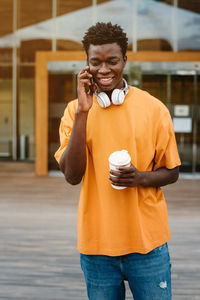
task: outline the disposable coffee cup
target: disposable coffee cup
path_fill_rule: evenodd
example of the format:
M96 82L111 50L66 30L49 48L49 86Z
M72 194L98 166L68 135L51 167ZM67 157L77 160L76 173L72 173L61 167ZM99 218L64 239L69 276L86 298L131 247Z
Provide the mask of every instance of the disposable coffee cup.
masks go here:
M110 155L108 160L109 160L110 169L114 171L117 171L118 169L118 167L129 167L131 164L131 158L127 150L122 150L120 151L116 151L114 152ZM126 188L127 187L120 186L116 186L112 184L111 184L114 189L116 189L121 190ZM114 175L111 176L115 177Z

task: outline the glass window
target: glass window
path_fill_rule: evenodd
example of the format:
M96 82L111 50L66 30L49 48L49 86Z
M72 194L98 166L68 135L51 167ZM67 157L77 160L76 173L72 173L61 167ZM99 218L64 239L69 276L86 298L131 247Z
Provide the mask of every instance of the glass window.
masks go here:
M69 13L73 11L79 10L83 8L85 8L92 5L92 0L75 0L77 1L71 0L57 0L57 16Z
M0 64L1 62L6 63L11 63L12 61L12 48L0 48Z
M66 73L61 73L54 71L49 74L49 83L48 81L49 89L49 121L48 126L49 124L48 133L49 131L48 138L48 152L49 150L48 157L48 166L50 170L54 169L59 169L57 164L54 158L54 152L58 149L59 145L59 134L58 130L61 118L63 114L64 110L67 105L67 103L76 97L76 74L69 71Z
M155 75L153 74L149 75L143 74L142 79L142 89L148 92L155 97L165 103L166 103L167 97L167 76L163 74Z
M35 40L30 40L22 41L20 46L19 51L20 62L34 62L35 60L35 55L36 51L44 51L42 50L50 51L52 47L52 41L48 39L33 39Z
M129 44L131 44L132 42L132 30L133 24L132 26L133 6L133 1L131 0L120 1L118 0L115 0L111 1L97 1L97 4L95 16L96 17L95 21L100 22L111 22L112 24L116 24L120 25L127 34L129 40ZM129 49L131 49L131 46L129 45Z
M0 66L0 159L11 159L12 157L12 66Z
M47 0L43 1L39 0L29 1L25 0L21 0L17 2L19 3L18 8L17 15L18 13L18 28L21 28L30 25L35 24L48 19L52 17L52 0Z
M34 111L34 74L35 72L34 67L28 66L21 66L19 70L19 78L20 76L19 83L19 155L20 159L25 160L23 159L33 160L35 156L35 144L34 121L35 116Z
M0 2L0 18L1 22L0 31L0 159L12 159L12 63L12 50L11 46L13 41L6 36L13 32L13 0L5 0Z
M12 33L13 29L13 0L5 0L0 2L0 18L2 27L1 25L0 28L0 62L5 62L3 63L11 62L12 60L12 39L10 40L9 41L8 37L6 41L6 36L11 33Z
M20 43L18 54L21 62L35 62L35 52L41 50L51 50L52 46L51 37L52 39L52 0L41 1L37 0L31 2L24 0L20 0L18 7L17 14L18 18L18 28L17 33L18 39Z
M93 17L93 13L92 0L76 1L71 0L67 1L63 0L57 0L57 15L60 17L57 17L56 22L57 49L58 50L83 50L82 46L81 41L85 31L92 25Z
M199 0L178 0L178 4L179 8L185 9L193 12L200 13L200 4Z
M193 104L194 102L194 76L188 75L183 76L177 75L172 75L171 79L171 83L172 95L171 103L176 104Z
M172 14L172 1L160 1L145 0L141 1L138 1L137 12L137 49L143 51L153 50L158 51L168 51L172 50L172 38L171 34Z
M128 49L133 49L133 44L137 42L137 50L159 50L168 51L172 50L171 26L170 28L169 24L171 24L171 21L172 8L171 4L172 0L165 3L157 1L149 0L145 0L137 1L137 9L134 1L130 0L121 1L117 0L112 1L104 1L97 6L96 21L108 22L110 21L115 24L118 24L124 29L128 36L129 40L129 45Z
M99 4L110 1L112 0L97 0L96 3Z
M61 39L57 39L56 42L56 49L59 50L83 50L82 44L79 42L69 40Z
M200 50L200 33L199 35L200 29L200 1L198 0L187 1L179 0L178 3L177 21L178 43L178 50Z
M1 37L12 32L13 30L13 0L5 0L0 2L0 18L1 22L0 31L0 37Z

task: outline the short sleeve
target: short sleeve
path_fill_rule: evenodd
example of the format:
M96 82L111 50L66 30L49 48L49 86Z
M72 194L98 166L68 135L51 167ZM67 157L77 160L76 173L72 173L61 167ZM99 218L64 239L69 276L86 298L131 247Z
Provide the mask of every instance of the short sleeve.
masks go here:
M54 156L58 163L60 162L61 157L67 146L70 138L73 125L75 116L75 111L76 109L74 103L76 101L71 101L73 102L70 102L64 112L64 114L62 118L61 119L59 130L60 143L60 147L59 148L56 152Z
M164 112L160 113L159 123L157 127L156 140L156 150L154 160L155 165L154 166L154 170L159 169L157 168L165 167L169 169L172 169L176 167L181 165L181 163L178 152L174 129L171 117L169 111L165 108Z

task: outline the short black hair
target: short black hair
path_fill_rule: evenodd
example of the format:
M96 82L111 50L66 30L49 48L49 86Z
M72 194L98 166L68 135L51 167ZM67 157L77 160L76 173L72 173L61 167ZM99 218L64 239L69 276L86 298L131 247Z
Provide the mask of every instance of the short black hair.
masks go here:
M123 56L127 55L126 54L127 49L128 45L128 39L125 32L122 29L118 24L114 25L110 22L107 23L99 22L92 26L90 27L85 34L82 41L83 46L88 56L88 51L89 47L91 44L96 45L101 45L105 44L116 43L120 46Z

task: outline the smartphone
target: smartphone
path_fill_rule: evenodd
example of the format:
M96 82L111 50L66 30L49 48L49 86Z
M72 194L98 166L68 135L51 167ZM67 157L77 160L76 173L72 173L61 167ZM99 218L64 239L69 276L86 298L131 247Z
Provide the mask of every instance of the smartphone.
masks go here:
M93 84L94 84L93 78L90 78L91 85L89 87L90 93L93 94L94 94Z
M89 78L89 79L91 83L91 85L89 87L90 94L94 94L93 84L94 84L93 78ZM86 61L86 65L89 66L88 59ZM89 70L88 73L90 73L91 74Z

